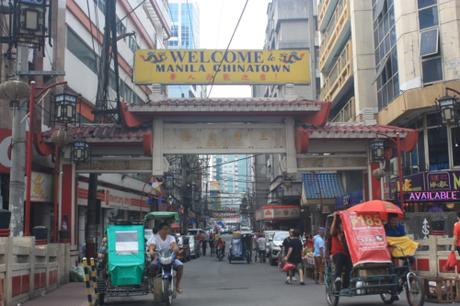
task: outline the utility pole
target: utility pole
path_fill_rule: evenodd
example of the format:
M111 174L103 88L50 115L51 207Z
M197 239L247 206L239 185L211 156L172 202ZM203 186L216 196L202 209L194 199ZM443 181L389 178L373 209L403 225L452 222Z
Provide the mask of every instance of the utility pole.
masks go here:
M118 58L117 47L116 18L116 0L108 0L106 3L104 36L98 72L98 84L96 98L96 102L95 119L97 123L102 123L113 122L117 120L117 114L119 109L120 100L118 82ZM88 196L87 219L85 232L86 248L88 257L95 257L96 253L98 230L100 213L101 209L97 202L97 197L98 173L92 173L89 175L88 190ZM116 104L117 108L113 110L109 109L108 100L109 79L110 71L110 63L112 58L114 61L114 67L116 86Z
M10 178L9 201L9 208L11 215L10 235L14 237L23 235L24 225L24 203L25 181L25 159L26 127L26 120L22 120L26 117L27 100L23 99L19 101L10 101L10 105L12 116L12 140L11 159ZM17 66L11 53L8 54L9 60L10 78L15 78L17 71L28 71L28 47L18 47L17 52ZM27 80L22 80L26 82Z

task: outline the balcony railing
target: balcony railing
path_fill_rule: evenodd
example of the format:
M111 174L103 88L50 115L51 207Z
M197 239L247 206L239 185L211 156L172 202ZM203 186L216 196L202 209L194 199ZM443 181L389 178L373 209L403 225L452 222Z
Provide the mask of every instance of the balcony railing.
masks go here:
M339 0L329 23L327 27L325 32L322 33L320 52L320 69L323 70L326 62L330 54L340 35L341 34L350 18L348 0Z
M332 101L336 96L345 83L352 75L352 43L349 39L344 48L340 54L334 65L328 74L325 78L324 84L321 90L321 98L326 101Z
M326 26L331 14L330 10L333 10L338 0L320 0L319 4L318 5L318 26L321 31L323 31L325 26Z
M344 106L339 112L331 121L336 122L344 122L355 121L356 117L355 103L355 99L353 96Z

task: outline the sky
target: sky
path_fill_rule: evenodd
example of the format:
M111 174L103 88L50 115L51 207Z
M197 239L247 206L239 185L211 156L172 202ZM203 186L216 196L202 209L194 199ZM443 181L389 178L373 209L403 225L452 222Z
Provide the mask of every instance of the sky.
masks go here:
M200 11L200 48L207 49L225 49L229 42L246 0L196 0ZM267 22L267 6L270 0L249 0L248 4L233 40L230 49L262 49L264 44L265 36L265 30ZM248 86L230 86L214 86L211 93L211 97L251 97L251 88Z

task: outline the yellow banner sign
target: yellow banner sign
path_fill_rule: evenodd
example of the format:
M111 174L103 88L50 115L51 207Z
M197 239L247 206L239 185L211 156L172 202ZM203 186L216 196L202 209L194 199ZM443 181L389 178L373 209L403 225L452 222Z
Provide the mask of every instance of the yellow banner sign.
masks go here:
M136 84L212 84L216 84L310 84L310 55L308 50L227 50L185 50L173 49L171 50L138 50L135 55L134 80Z

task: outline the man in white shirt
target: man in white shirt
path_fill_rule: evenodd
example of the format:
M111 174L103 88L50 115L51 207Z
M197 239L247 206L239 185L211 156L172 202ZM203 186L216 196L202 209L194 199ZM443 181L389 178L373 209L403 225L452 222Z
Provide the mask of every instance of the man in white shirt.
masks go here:
M169 236L170 228L168 223L163 223L159 225L157 234L151 236L147 242L149 255L153 256L155 252L159 252L163 250L171 250L177 255L179 251L175 238L171 234ZM180 283L183 273L183 264L179 259L175 259L173 266L177 272L176 277L176 289L178 293L181 293Z
M261 261L261 262L265 263L266 259L266 239L263 233L257 238L258 254Z

